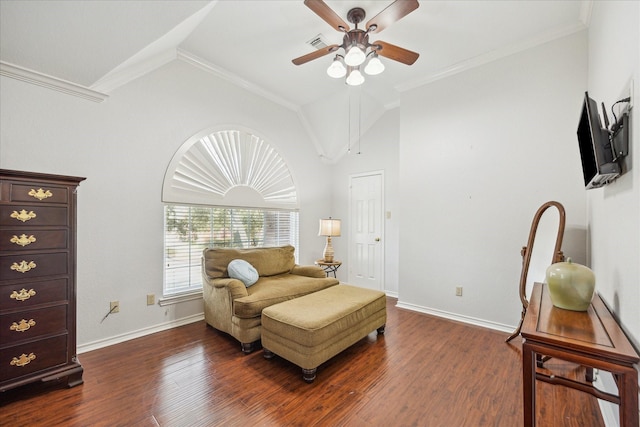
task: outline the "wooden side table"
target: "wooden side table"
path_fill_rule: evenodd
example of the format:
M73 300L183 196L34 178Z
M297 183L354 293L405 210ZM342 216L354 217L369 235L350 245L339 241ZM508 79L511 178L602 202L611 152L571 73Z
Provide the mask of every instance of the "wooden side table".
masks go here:
M332 273L335 279L336 277L337 279L336 272L341 265L341 261L326 262L322 259L315 261L315 265L317 265L323 268L326 273L327 277Z
M565 386L588 393L598 398L612 402L619 406L620 422L621 427L638 427L638 373L633 365L640 360L636 352L600 297L596 295L586 313L561 309L553 306L547 286L539 283L535 283L521 333L523 337L523 373L524 427L535 426L536 380L544 381L552 384ZM618 386L618 396L597 389L588 381L582 382L554 375L546 375L537 370L537 359L547 356L610 372L615 378Z

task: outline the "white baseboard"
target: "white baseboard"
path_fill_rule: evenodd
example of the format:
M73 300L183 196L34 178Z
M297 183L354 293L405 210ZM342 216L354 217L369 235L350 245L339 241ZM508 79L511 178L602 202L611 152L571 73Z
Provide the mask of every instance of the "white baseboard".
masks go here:
M510 333L514 331L515 326L512 326L463 315L426 307L416 305L399 301L396 306L400 308L432 315L439 317L461 322L494 330Z
M452 320L509 333L513 332L516 326L511 326L448 312L398 301L397 307L432 315ZM598 401L601 413L606 427L619 427L619 421L618 406L610 402L598 399ZM599 371L594 384L598 389L614 394L617 393L617 387L613 378L609 372Z
M386 296L398 299L398 293L396 292L385 290L380 290L384 292L385 292ZM356 285L352 285L347 282L341 281L340 280L340 284L348 285L353 286L358 286Z
M78 345L77 349L77 353L80 354L121 343L126 341L177 327L203 320L204 320L204 313L197 314L148 327L107 338L102 339ZM397 298L397 293L385 292L388 296Z
M204 313L197 314L159 324L123 334L83 344L79 345L77 349L78 354L80 354L127 341L133 339L181 326L200 321L204 319Z

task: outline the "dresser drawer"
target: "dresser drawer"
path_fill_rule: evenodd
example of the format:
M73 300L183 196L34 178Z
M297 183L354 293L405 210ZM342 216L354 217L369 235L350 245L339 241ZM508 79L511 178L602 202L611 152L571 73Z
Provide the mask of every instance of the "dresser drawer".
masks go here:
M69 297L68 292L68 280L64 278L52 280L32 281L28 283L5 285L0 286L0 310L7 310L26 309L40 304L67 301Z
M63 305L40 309L30 310L7 314L0 316L0 347L4 347L23 340L36 338L41 336L67 332L67 304Z
M19 229L8 229L0 230L0 251L14 251L29 250L52 249L66 249L68 246L68 229L50 230L41 230L35 229L27 230Z
M60 203L64 204L68 203L68 192L67 188L39 183L9 183L9 201L27 202L52 203Z
M76 214L77 186L86 178L51 174L0 169L0 395L7 390L28 384L65 378L69 387L82 383L82 366L75 360L76 346L76 268Z
M68 254L65 252L47 253L15 255L0 256L0 280L27 279L44 276L66 274L68 273Z
M68 211L67 207L40 206L24 205L0 205L0 226L24 227L43 226L68 226Z
M21 344L0 350L0 382L10 379L15 379L31 373L65 364L68 360L67 347L67 342L68 336L66 334L58 336L44 339L24 344Z

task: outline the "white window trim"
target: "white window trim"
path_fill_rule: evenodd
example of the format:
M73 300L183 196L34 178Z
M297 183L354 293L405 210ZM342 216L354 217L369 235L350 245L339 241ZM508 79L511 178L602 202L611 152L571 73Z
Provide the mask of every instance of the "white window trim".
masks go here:
M198 291L191 291L186 293L169 295L163 297L159 299L158 304L162 307L181 303L194 300L203 299L203 290Z
M198 205L209 208L224 207L274 210L298 211L299 207L295 183L286 162L272 146L255 132L245 127L234 125L225 125L202 131L185 141L176 152L170 162L165 173L161 200L166 204L187 205ZM202 289L192 289L179 293L166 293L166 263L163 263L163 296L159 301L160 306L169 305L202 298ZM166 221L164 226L166 232Z
M168 239L167 225L169 216L165 214L164 237L165 235L163 298L167 298L201 291L204 282L201 278L201 251L207 247L233 247L237 243L246 248L292 244L296 249L296 260L299 240L299 214L298 210L248 208L235 208L214 206L165 204L165 213L173 206L176 220L187 221L189 233L185 244L183 239L173 235ZM206 227L197 229L195 233L208 239L199 243L191 239L196 217L202 219L203 210L208 219ZM256 220L256 212L263 222L259 222L261 235L253 236L259 240L253 240L245 222L248 219ZM244 230L244 234L240 241L236 241L236 235ZM216 211L222 224L215 222ZM212 240L214 235L218 235L218 241ZM192 212L192 208L198 210L199 214ZM169 257L169 248L173 249Z
M233 125L217 127L200 132L187 140L176 152L170 162L165 173L161 199L165 203L274 209L299 209L296 187L293 177L284 158L264 139L255 132L241 126ZM248 197L246 192L237 190L249 190L255 193L255 197Z

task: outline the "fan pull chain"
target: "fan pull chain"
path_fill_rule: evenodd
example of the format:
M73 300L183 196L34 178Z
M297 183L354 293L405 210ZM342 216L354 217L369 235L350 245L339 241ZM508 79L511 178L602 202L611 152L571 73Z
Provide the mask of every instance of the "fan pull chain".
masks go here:
M352 95L352 91L353 90L349 89L349 97L348 110L349 108L348 115L348 149L347 153L350 154L351 152L351 123Z
M361 104L362 106L361 97L362 99L361 92L362 90L360 86L358 89L359 92L358 97L359 95L358 114L358 153L356 154L361 154L360 146L361 140Z

